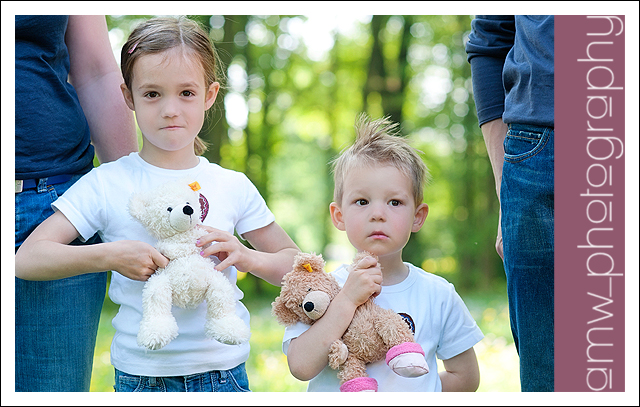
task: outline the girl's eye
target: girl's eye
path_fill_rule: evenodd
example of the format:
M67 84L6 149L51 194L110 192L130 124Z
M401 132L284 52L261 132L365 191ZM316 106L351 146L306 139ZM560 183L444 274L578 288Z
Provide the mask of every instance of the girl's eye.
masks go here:
M186 90L182 92L182 96L189 97L189 96L193 96L194 94L193 92Z
M389 203L390 205L395 207L400 205L402 203L398 200L391 200Z
M159 96L158 92L152 91L147 93L146 92L145 97L150 98L155 98Z
M368 204L368 201L365 199L359 199L355 201L356 205L360 206L364 206Z

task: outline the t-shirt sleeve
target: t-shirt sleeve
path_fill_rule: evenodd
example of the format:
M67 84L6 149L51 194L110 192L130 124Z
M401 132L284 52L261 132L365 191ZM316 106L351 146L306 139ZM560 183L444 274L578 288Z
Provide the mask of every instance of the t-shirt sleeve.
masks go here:
M240 179L244 186L244 198L242 202L243 208L242 214L235 226L237 233L241 236L245 233L254 230L259 229L268 225L275 221L275 217L266 204L264 199L255 186L244 174L240 173Z
M481 340L484 336L461 298L455 290L453 285L449 284L449 297L443 310L443 326L440 340L436 351L437 357L443 360L449 359L469 349Z
M473 92L480 126L489 121L502 117L504 110L504 100L505 96L502 78L503 66L507 55L513 45L515 36L515 24L513 16L476 16L472 22L468 41L465 46L469 63L471 67Z
M310 325L305 324L301 322L297 322L296 324L286 327L283 338L283 347L282 345L283 353L286 355L288 351L288 348L292 340L296 338L310 328Z
M96 168L82 177L57 199L52 204L54 211L60 211L70 222L76 229L80 235L80 240L85 241L91 238L96 232L100 231L105 223L104 198L102 190L99 186L99 182L96 170Z

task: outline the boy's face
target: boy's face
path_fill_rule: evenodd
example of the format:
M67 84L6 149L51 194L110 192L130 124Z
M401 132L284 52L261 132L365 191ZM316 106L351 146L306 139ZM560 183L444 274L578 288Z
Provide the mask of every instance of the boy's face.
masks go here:
M378 167L357 167L351 170L344 179L344 193L341 202L331 204L330 209L333 223L339 230L346 231L349 241L359 251L366 250L380 257L396 254L400 255L412 232L417 232L422 227L429 208L423 203L416 207L412 191L412 181L396 168L389 165Z
M203 125L205 112L214 103L219 87L219 83L213 83L210 87L206 86L204 73L201 65L193 54L186 53L188 60L180 48L174 48L163 52L141 56L134 64L132 86L130 91L122 84L123 93L130 108L136 112L136 119L144 138L143 149L165 151L193 150L193 142Z

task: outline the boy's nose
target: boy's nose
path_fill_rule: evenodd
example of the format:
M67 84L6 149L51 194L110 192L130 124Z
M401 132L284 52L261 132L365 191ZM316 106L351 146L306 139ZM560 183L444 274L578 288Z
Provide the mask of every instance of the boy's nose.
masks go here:
M370 216L372 221L381 221L385 219L384 208L383 206L379 205L371 205L371 209Z

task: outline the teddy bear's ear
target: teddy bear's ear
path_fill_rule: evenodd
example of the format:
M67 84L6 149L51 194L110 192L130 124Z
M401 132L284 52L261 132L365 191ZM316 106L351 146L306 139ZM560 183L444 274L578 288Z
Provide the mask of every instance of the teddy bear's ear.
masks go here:
M312 272L324 272L324 261L321 255L317 255L313 253L305 253L299 252L294 258L293 270Z
M272 314L276 319L279 324L286 326L290 326L298 322L299 318L294 312L285 306L285 301L282 296L278 296L272 304Z
M128 209L130 214L136 219L140 220L144 212L145 204L144 200L141 194L137 194L133 193L131 197L128 204Z

